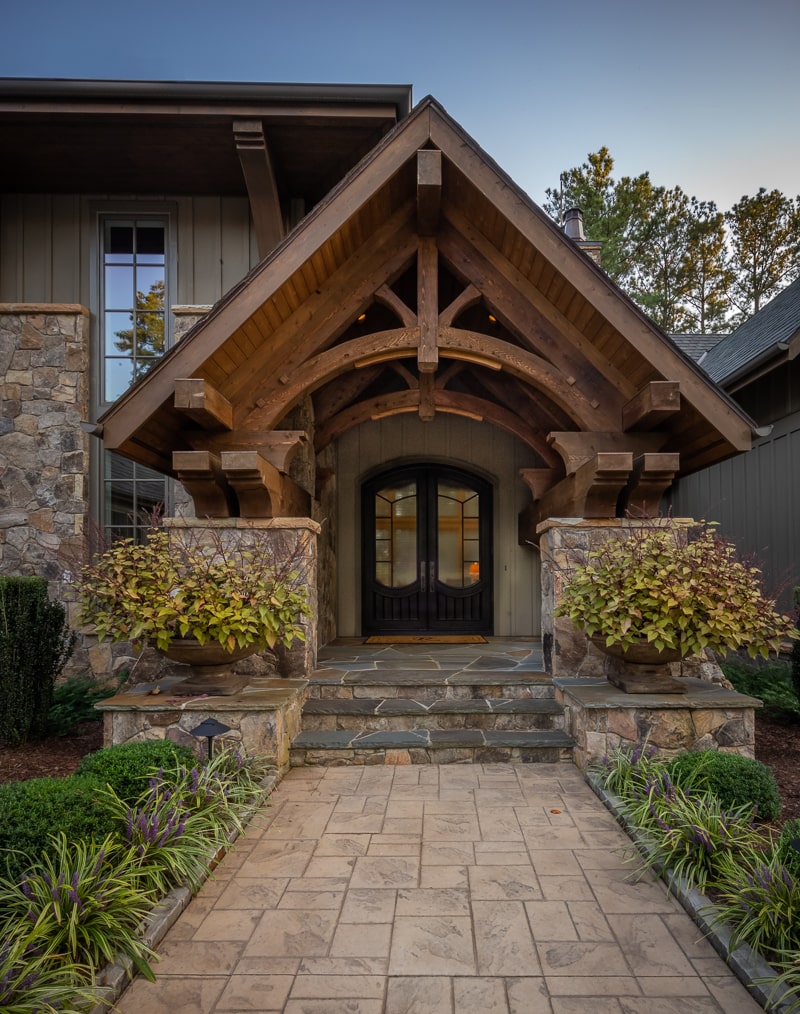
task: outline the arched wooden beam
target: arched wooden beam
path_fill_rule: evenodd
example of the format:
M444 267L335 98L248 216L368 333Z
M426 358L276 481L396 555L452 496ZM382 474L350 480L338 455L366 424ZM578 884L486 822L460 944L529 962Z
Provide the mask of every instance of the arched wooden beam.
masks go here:
M530 447L552 467L558 468L560 464L558 457L548 445L544 436L531 428L516 414L491 401L458 392L443 391L436 389L433 395L436 410L445 414L459 414L486 421L512 434ZM417 411L420 403L419 390L409 390L375 397L351 406L331 419L316 431L315 447L318 452L353 427L377 417L382 418Z
M439 330L438 342L442 357L464 360L473 364L496 370L504 370L533 387L542 390L583 430L611 429L615 421L609 417L614 413L595 402L590 402L581 391L570 385L557 369L539 356L502 341L479 333L447 327ZM297 373L294 380L264 402L250 416L247 426L257 423L263 429L272 429L299 400L348 370L372 366L376 363L415 356L419 343L419 327L410 327L384 331L360 337L333 347L308 360Z

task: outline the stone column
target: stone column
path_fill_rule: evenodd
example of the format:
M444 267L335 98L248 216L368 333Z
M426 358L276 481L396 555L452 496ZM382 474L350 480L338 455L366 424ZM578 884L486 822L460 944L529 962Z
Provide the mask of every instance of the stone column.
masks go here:
M88 513L89 438L79 424L89 420L89 312L84 306L68 304L0 304L0 575L40 575L48 580L50 599L66 603L74 627L73 592L69 584L70 559L79 559ZM81 644L73 657L71 668L87 667L89 650Z
M545 668L554 676L604 676L605 657L592 646L584 633L576 629L568 618L554 616L554 612L562 597L562 589L571 569L585 561L588 553L610 538L623 537L632 530L659 525L673 528L677 539L696 523L691 519L600 519L554 518L540 524L537 529L540 536L542 603L542 631Z

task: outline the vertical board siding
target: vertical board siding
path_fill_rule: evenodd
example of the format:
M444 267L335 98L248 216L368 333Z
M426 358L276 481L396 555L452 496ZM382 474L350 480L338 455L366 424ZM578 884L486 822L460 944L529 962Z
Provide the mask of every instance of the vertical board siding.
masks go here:
M365 475L403 460L448 463L477 472L492 481L494 488L494 632L499 636L539 635L540 629L539 555L532 549L517 545L517 517L530 495L519 476L519 469L536 465L536 454L514 437L490 425L440 413L432 423L423 423L413 415L405 414L356 426L339 439L336 446L338 507L337 556L337 633L341 636L358 636L361 632L361 547L360 488Z
M135 197L116 198L103 195L3 195L0 205L0 302L79 303L89 306L93 286L90 277L92 248L97 242L97 208L102 204L104 213L114 214L115 203L128 214L138 202ZM172 302L186 304L213 304L232 287L257 263L247 198L164 197L140 199L150 213L161 204L177 211L178 286Z
M800 525L797 520L800 515L800 411L776 424L769 437L759 440L751 451L681 480L672 490L670 496L673 515L701 518L719 523L721 533L734 541L741 553L754 556L758 564L763 566L767 590L772 594L779 594L779 604L786 609L791 608L791 588L800 583Z

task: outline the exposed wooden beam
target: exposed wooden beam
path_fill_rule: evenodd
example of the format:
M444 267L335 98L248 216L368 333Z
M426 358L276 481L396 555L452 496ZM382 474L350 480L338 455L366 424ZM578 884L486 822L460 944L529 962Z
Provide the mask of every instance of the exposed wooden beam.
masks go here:
M285 234L277 185L265 136L262 121L253 119L237 120L233 122L234 140L246 183L260 258L265 258L270 251L276 247Z
M464 289L439 315L439 327L447 327L451 326L458 315L471 306L477 304L482 298L481 292L474 285L470 283Z
M420 373L434 373L438 367L439 355L437 341L439 322L438 295L438 252L435 239L431 237L421 237L419 243L417 267L417 297L420 338L417 356L417 362Z
M208 431L231 430L233 426L233 408L230 402L204 378L184 378L175 380L174 407Z
M442 189L442 152L434 149L422 149L417 152L417 222L418 232L423 236L433 236L438 228L440 217Z
M387 285L383 284L375 291L375 299L397 315L403 326L409 327L416 326L418 322L417 314Z
M522 468L518 470L521 477L531 491L534 501L540 500L544 495L548 491L556 484L561 474L559 469L555 468Z
M278 516L308 516L310 508L310 497L286 476L282 476L274 466L256 451L228 451L221 454L221 468L238 499L240 515L244 518L264 518Z
M427 422L433 421L436 415L435 400L434 377L433 373L421 373L419 377L419 416L422 421Z
M632 399L622 408L622 429L626 431L655 429L660 423L680 411L681 402L679 382L665 381L655 381L649 383Z
M564 462L567 475L573 474L584 464L592 459L600 452L628 452L634 454L659 451L669 439L669 434L661 433L643 433L627 434L612 431L608 432L589 431L579 432L567 431L555 432L548 434L548 441L559 454Z
M353 402L381 375L382 368L379 364L340 377L334 382L318 390L314 395L315 417L318 426L340 412L349 404Z
M221 469L219 457L206 450L178 451L172 453L172 464L173 472L191 496L194 502L195 512L198 517L229 517L232 513L232 493L228 487Z
M212 434L194 431L185 432L184 437L191 446L200 450L208 450L214 454L237 451L250 451L258 453L282 473L288 473L290 462L309 438L305 430L278 430L266 431L255 429L240 429L230 433Z

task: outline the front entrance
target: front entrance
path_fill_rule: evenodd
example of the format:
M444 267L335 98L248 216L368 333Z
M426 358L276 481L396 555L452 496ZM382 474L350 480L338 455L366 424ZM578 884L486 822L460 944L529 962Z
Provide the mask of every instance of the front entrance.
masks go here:
M368 481L363 487L363 561L362 630L364 634L493 633L492 556L492 489L489 483L463 470L439 465L412 465L395 468Z

